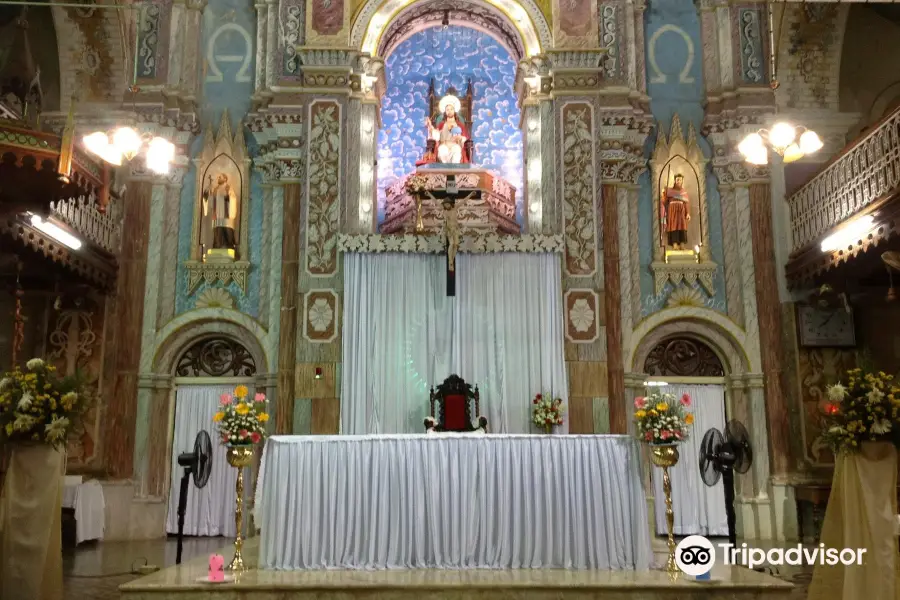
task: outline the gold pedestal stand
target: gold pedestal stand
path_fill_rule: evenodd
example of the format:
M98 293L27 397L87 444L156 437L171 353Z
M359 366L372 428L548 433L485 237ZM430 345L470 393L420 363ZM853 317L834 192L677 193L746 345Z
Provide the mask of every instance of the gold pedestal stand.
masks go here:
M246 446L229 446L227 453L228 464L238 470L236 485L236 503L235 522L236 526L235 551L233 559L226 569L231 571L240 572L246 570L242 554L243 539L242 535L243 515L243 494L244 490L243 477L243 470L253 462L254 446L248 445Z
M416 211L416 215L415 234L419 235L423 234L425 230L422 213L422 198L421 194L415 194Z
M674 539L674 514L672 506L671 483L668 469L676 465L679 458L679 453L676 444L668 445L650 445L650 451L651 463L663 469L663 490L665 495L666 511L666 518L668 529L668 558L666 564L666 570L670 576L677 576L679 570L675 561L675 551L676 545Z

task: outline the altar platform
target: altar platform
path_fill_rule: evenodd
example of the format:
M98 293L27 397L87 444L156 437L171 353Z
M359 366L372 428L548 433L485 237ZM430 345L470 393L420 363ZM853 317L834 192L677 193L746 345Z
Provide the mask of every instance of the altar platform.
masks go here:
M378 600L592 600L596 598L607 600L788 600L795 586L776 578L740 567L715 566L709 583L697 583L682 576L673 582L665 572L658 570L628 571L605 571L550 569L508 570L386 570L372 571L352 570L274 571L256 570L259 537L246 541L244 555L250 569L237 577L235 582L222 584L198 583L198 579L206 575L208 558L201 557L136 580L120 587L121 600L351 600L355 599ZM227 559L233 549L225 547L220 551ZM657 563L665 559L659 555Z

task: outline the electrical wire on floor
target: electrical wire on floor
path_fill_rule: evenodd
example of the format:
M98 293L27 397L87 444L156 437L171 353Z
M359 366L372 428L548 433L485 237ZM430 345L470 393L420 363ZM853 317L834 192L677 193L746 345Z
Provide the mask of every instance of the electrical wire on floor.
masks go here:
M130 576L137 576L141 575L140 571L141 567L147 566L149 564L147 558L141 557L132 562L131 571L127 571L111 573L107 573L96 575L83 575L69 574L64 576L64 578L83 579L97 579ZM140 561L143 561L143 564L136 564Z

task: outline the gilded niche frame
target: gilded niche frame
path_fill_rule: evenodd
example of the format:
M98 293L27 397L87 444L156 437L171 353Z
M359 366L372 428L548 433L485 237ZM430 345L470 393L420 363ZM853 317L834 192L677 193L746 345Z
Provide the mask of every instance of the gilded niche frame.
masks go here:
M669 136L664 135L661 123L657 123L657 140L650 163L653 192L653 260L650 268L653 273L655 294L660 294L669 282L676 287L682 282L691 285L698 283L711 298L715 293L713 281L717 266L712 260L709 245L709 219L706 192L706 171L708 160L699 146L693 125L689 126L688 139L684 138L679 116L675 114ZM676 173L684 176L684 188L688 194L691 220L688 225L688 250L674 250L666 246L665 233L662 227L663 211L661 199L666 189L672 184Z
M210 125L205 129L203 150L194 161L196 175L195 196L194 200L190 258L186 263L188 274L188 294L193 293L203 280L209 285L220 281L224 286L233 281L246 294L250 267L249 256L249 232L251 159L246 146L242 126L233 134L227 110L223 114L217 133L213 135L214 128ZM237 175L241 182L233 186L239 193L236 221L238 230L236 234L234 260L209 260L204 256L201 241L203 217L202 210L204 190L207 186L207 177L221 167Z

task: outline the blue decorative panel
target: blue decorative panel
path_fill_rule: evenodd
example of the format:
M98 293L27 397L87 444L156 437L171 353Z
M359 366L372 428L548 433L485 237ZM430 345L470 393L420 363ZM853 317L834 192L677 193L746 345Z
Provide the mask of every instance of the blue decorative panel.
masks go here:
M696 8L692 2L654 2L649 4L646 13L646 48L648 87L653 115L668 136L673 117L679 115L685 137L692 124L699 137L704 115L704 88L702 70L702 48L700 24ZM662 309L672 288L670 283L658 296L654 295L653 277L649 268L653 254L653 220L656 216L650 175L645 173L640 180L639 231L641 275L642 317ZM715 296L711 299L701 290L708 307L722 312L726 312L725 287L723 266L724 260L722 236L721 202L716 178L709 167L706 174L706 197L709 234L708 244L712 259L719 266L714 277ZM652 154L657 135L655 130L648 138L644 154L649 158ZM705 139L699 138L698 143L707 157L711 156L711 148Z
M476 145L476 163L496 170L516 187L518 200L517 219L522 224L523 187L523 143L519 123L520 117L514 87L517 64L508 51L489 35L476 30L460 26L451 26L445 30L433 28L416 33L397 46L386 62L388 85L382 104L383 127L379 134L378 157L379 223L384 218L384 190L400 177L413 171L424 151L427 133L424 122L428 108L428 93L430 81L434 77L438 93L444 93L451 85L464 95L468 79L472 81L474 90L475 129L469 133Z
M254 91L254 68L256 29L256 15L252 4L239 0L210 0L203 13L203 39L201 54L203 62L203 97L201 108L203 135L216 135L223 111L227 110L233 128L242 127L242 122L251 107L251 98ZM260 288L261 242L263 215L263 193L259 174L253 171L250 184L249 225L249 260L251 264L247 292L242 291L234 282L225 287L235 299L237 309L254 317L259 316ZM193 309L197 298L208 286L204 281L188 296L186 270L183 264L190 258L192 243L193 213L197 197L195 168L191 166L182 187L176 291L176 314ZM256 143L245 129L249 155L256 156ZM202 136L191 146L190 155L195 158L203 147Z
M766 62L766 30L763 4L738 8L738 40L741 65L741 71L740 75L743 82L750 84L764 84L768 82L768 72Z

